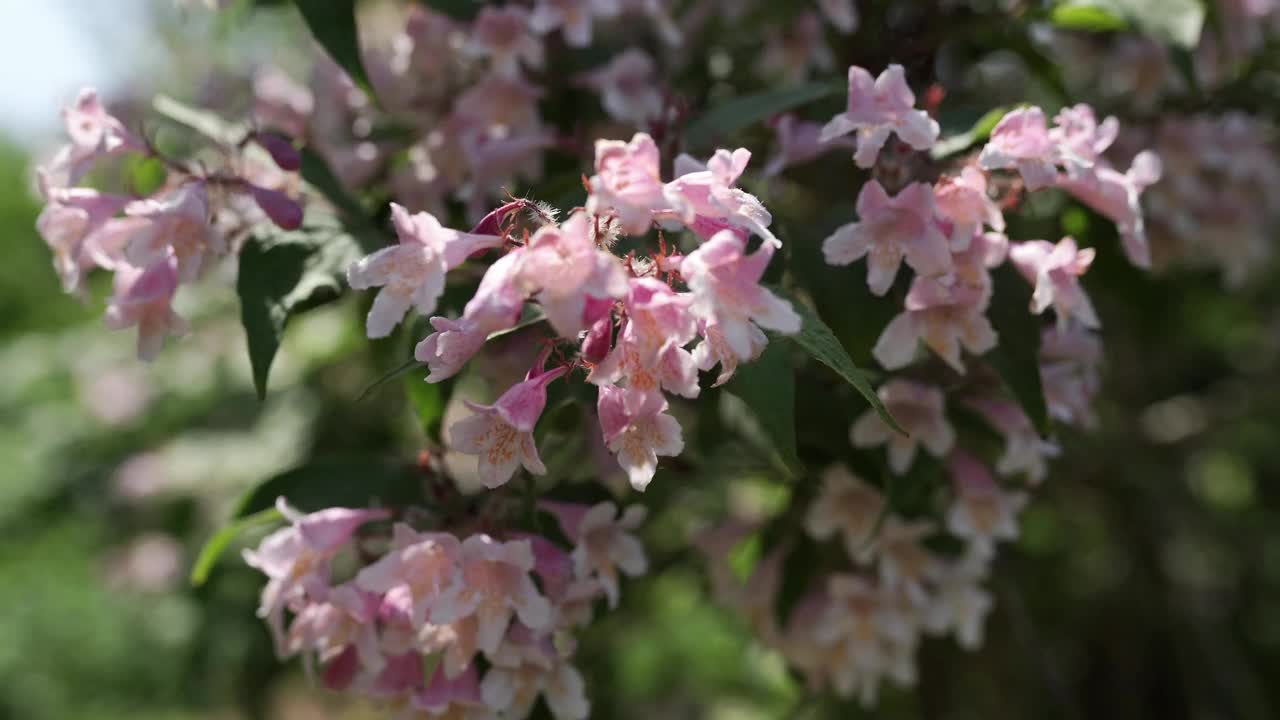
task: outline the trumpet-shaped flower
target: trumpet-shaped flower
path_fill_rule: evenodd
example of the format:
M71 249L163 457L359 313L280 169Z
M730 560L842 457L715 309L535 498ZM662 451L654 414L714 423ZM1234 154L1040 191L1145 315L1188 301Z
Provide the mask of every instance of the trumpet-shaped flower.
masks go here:
M944 457L955 443L955 433L945 416L945 401L942 392L937 388L905 380L895 379L880 385L878 395L890 414L908 434L898 433L888 426L874 410L867 411L857 419L851 429L850 438L854 447L887 446L890 468L897 474L904 474L910 466L920 445L936 457Z
M687 155L680 155L675 162L675 178L667 187L668 196L673 202L675 215L686 225L705 238L712 237L703 228L719 229L729 226L742 229L739 234L754 233L776 248L782 244L767 227L773 219L758 198L734 186L751 158L750 150L739 148L732 152L721 148L704 164Z
M170 254L145 268L122 264L115 267L114 290L105 314L105 323L110 329L119 330L134 326L138 327L137 356L144 361L151 361L158 355L167 336L181 337L189 332L188 324L172 309L171 303L178 286L178 260Z
M986 466L966 452L956 450L947 461L956 495L947 515L947 530L968 541L978 554L989 557L994 553L995 543L1000 540L1015 540L1018 533L1016 517L1029 500L1024 492L1006 493L997 485Z
M629 409L624 389L606 384L600 388L597 408L604 440L609 450L615 454L619 464L627 473L633 488L643 492L656 473L658 456L676 456L684 449L681 427L674 417L666 413L667 402L659 395L639 408Z
M1097 328L1100 323L1091 302L1079 282L1079 277L1087 271L1095 256L1093 248L1080 249L1073 238L1065 237L1056 246L1046 241L1036 240L1014 244L1008 252L1013 265L1035 286L1030 309L1035 314L1040 314L1052 305L1061 325L1075 319L1086 327Z
M516 284L527 295L535 295L552 326L561 337L574 338L599 318L590 316L589 310L599 310L599 306L591 299L623 298L629 290L626 272L617 257L601 249L597 244L591 218L584 212L576 212L558 227L545 226L532 235L517 271Z
M125 208L126 215L137 219L136 231L131 235L125 248L125 257L131 265L146 266L171 254L176 260L179 281L186 283L197 279L209 254L223 251L223 245L220 235L211 225L210 204L207 186L202 182L190 182L162 196L133 202Z
M862 187L857 202L859 221L847 224L839 228L823 242L823 254L827 263L833 265L848 265L865 256L868 260L867 282L870 290L877 295L884 295L892 285L903 259L921 275L933 275L951 270L951 257L948 242L935 220L936 208L932 189L924 183L913 183L891 199L877 181L873 180Z
M487 488L495 488L505 484L520 465L533 474L542 474L547 471L538 455L532 432L546 405L546 387L550 382L567 373L567 367L559 367L549 371L542 371L540 367L530 371L526 380L511 387L492 405L482 405L466 401L475 414L452 425L450 431L452 449L465 454L479 455L478 468L481 481Z
M431 622L438 624L449 624L474 615L478 622L477 647L491 655L498 649L514 614L526 628L547 629L552 619L552 608L546 598L540 594L530 574L536 564L529 542L521 540L502 542L482 533L468 537L462 542L459 555L459 571L452 584L445 588L431 608Z
M403 206L392 203L392 217L400 244L379 250L355 263L348 269L347 276L350 286L357 290L381 287L368 316L367 333L370 338L386 337L403 319L409 308L416 307L423 315L431 315L444 289L446 272L461 264L475 252L500 245L503 238L492 235L477 235L444 228L435 217L425 212L412 215Z
M951 249L955 251L963 251L967 249L972 239L985 225L998 232L1004 232L1005 222L999 206L987 193L987 177L982 171L972 166L966 166L958 177L943 177L933 189L938 215L952 224Z
M840 464L827 469L822 476L822 488L817 498L810 506L805 521L805 528L810 535L819 540L827 539L839 533L844 541L846 550L850 558L857 558L863 555L886 506L885 498L877 489L868 484Z
M887 369L898 369L911 363L918 341L922 341L958 373L966 371L960 355L962 346L974 355L981 355L997 345L997 334L984 313L990 298L990 288L962 283L952 276L918 277L913 282L905 302L905 311L894 318L884 330L873 348L873 356Z
M801 317L789 303L760 285L760 280L773 255L773 246L764 242L754 254L745 253L745 241L731 231L721 231L683 259L680 270L694 297L692 312L709 326L717 327L727 347L741 360L748 360L757 355L759 346L753 325L785 334L795 334L801 330Z
M1016 109L1005 115L993 130L990 139L981 152L979 163L984 170L1003 169L1016 169L1021 175L1028 190L1034 191L1054 184L1058 175L1057 165L1061 156L1058 144L1051 138L1043 111L1037 107Z
M822 130L820 141L826 141L857 131L857 149L854 156L855 163L862 168L872 167L890 134L897 134L901 140L916 150L926 150L932 147L939 135L939 125L924 111L914 109L915 97L906 82L902 65L891 64L876 79L864 68L852 66L848 70L848 98L846 111L832 118Z

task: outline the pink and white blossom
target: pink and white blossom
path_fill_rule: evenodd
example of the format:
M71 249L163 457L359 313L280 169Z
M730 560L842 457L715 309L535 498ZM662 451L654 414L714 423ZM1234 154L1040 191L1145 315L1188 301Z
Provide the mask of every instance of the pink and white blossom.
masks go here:
M546 469L538 455L532 432L545 407L547 396L546 385L569 372L566 366L542 372L540 363L524 381L511 387L492 405L483 405L467 401L466 404L475 414L454 424L449 429L452 450L479 456L478 469L481 481L487 488L496 488L506 483L520 465L533 474L544 474Z
M581 79L582 84L596 92L606 113L616 121L640 127L657 120L662 116L666 101L656 78L656 67L652 58L641 49L630 48L620 53L604 65L585 74Z
M824 540L837 534L841 535L846 551L851 559L863 556L886 507L886 500L879 490L865 482L842 465L834 465L823 472L821 490L805 516L805 529L814 539Z
M108 328L118 330L136 326L138 330L137 353L140 360L151 361L157 357L167 336L181 337L190 331L187 322L172 309L172 301L178 286L178 260L171 254L144 268L123 264L115 267L113 295L109 301L105 315L105 322Z
M703 228L719 229L729 226L739 230L739 235L745 239L746 234L753 233L775 247L781 247L781 241L768 229L773 217L756 197L735 186L750 160L751 152L744 147L731 151L721 148L704 164L684 153L676 158L674 170L676 177L665 189L673 204L674 215L684 224L704 238L712 237Z
M535 32L545 34L559 28L564 36L566 44L572 47L585 47L591 44L594 19L616 17L622 9L617 0L538 0L530 18L530 25Z
M206 257L225 251L223 240L217 230L212 227L210 200L207 185L203 182L190 182L162 195L130 203L125 209L126 216L138 219L123 253L129 263L140 266L146 266L171 254L176 259L179 281L185 283L196 280L205 266Z
M1052 185L1057 180L1058 174L1057 164L1061 158L1060 146L1051 139L1044 112L1036 106L1014 110L1005 115L995 127L979 158L979 164L983 170L1006 169L1016 169L1021 175L1027 189L1033 191Z
M531 236L517 271L516 283L526 295L535 297L559 336L573 338L599 318L590 316L589 309L598 311L599 305L591 299L623 298L629 290L626 273L620 260L598 246L592 220L586 212L576 212L557 227L544 226Z
M648 561L643 546L633 533L644 521L648 511L642 506L632 505L619 515L616 504L605 501L592 506L552 502L543 502L542 507L555 514L564 534L576 544L571 554L576 577L598 580L611 608L616 608L620 594L618 576L620 572L630 577L639 577L647 571Z
M614 215L624 233L636 235L647 233L652 227L655 214L665 211L677 202L667 185L661 180L659 151L652 137L640 131L628 142L613 140L597 140L595 146L595 175L590 180L591 194L588 199L587 211L594 216Z
M526 541L501 542L487 535L480 534L471 536L462 542L459 555L459 571L454 580L438 597L431 610L431 622L439 624L447 624L474 615L478 621L477 646L490 655L497 650L514 614L525 627L540 629L548 627L552 618L552 609L546 598L540 594L530 574L534 567L534 558L530 544Z
M897 474L904 474L913 462L918 447L922 445L934 457L944 457L955 444L955 431L945 417L945 398L939 388L895 378L881 385L877 393L889 413L907 433L902 435L889 427L874 409L867 411L856 420L850 431L850 438L854 447L864 448L883 445L887 447L890 468Z
M746 254L745 241L733 232L725 230L718 233L682 260L681 272L694 298L690 311L709 326L715 326L721 334L727 347L741 360L748 360L758 354L758 344L753 326L786 334L798 333L801 328L801 317L789 303L759 284L773 254L773 246L765 242L754 253Z
M665 284L653 278L637 278L632 280L624 306L626 316L612 350L591 372L588 380L600 386L624 382L629 397L628 406L633 410L647 401L637 395L655 395L664 390L690 398L698 396L697 368L692 354L683 347L697 335L697 322L691 308L695 298L686 293L677 293Z
M518 321L526 297L516 284L516 275L524 249L518 248L509 252L490 266L483 277L475 294L468 302L460 319L452 320L441 317L432 317L430 323L434 332L415 346L415 358L429 367L428 382L439 382L456 374L481 348L490 334L510 328Z
M867 281L869 289L876 295L885 295L892 285L903 259L921 275L934 275L951 270L951 255L947 239L935 221L936 207L932 188L925 183L913 183L891 198L877 181L873 180L863 186L857 201L859 221L847 224L839 228L823 242L823 254L827 263L833 265L848 265L865 256L868 260Z
M1093 248L1080 249L1073 238L1066 236L1055 245L1043 240L1035 240L1013 244L1009 251L1010 260L1023 276L1035 286L1030 308L1033 314L1041 314L1052 305L1061 325L1075 319L1087 328L1097 328L1100 324L1092 304L1079 282L1079 277L1087 271L1095 256Z
M1004 232L1005 226L1003 215L997 203L987 193L987 175L972 165L965 166L958 177L945 176L935 185L934 194L938 215L949 222L953 228L950 237L952 251L963 251L967 249L972 238L986 226L997 232Z
M834 149L852 147L853 141L848 138L834 138L826 140L821 139L822 124L802 120L790 113L777 117L771 124L776 136L775 152L764 167L763 174L766 178L779 175L787 168L809 162Z
M667 413L667 402L660 396L639 408L629 408L624 389L611 385L600 387L597 409L604 441L628 476L634 490L643 491L652 479L657 470L658 456L674 457L682 452L684 445L680 426L676 419Z
M974 551L984 556L993 555L996 542L1003 540L1009 541L1017 538L1018 532L1016 518L1028 501L1028 496L1023 491L1005 492L996 483L987 467L967 452L957 450L947 459L956 496L947 514L947 527L950 532L970 543Z
M356 585L366 591L384 594L395 588L402 588L412 602L411 621L417 627L426 621L430 607L444 589L453 582L458 569L459 543L455 536L444 533L419 533L403 523L394 526L391 549L377 561L363 568L355 578Z
M77 292L81 290L84 273L95 267L110 267L115 264L129 236L137 229L138 221L112 219L131 201L127 196L106 194L87 188L50 188L45 188L47 204L37 219L36 227L53 254L53 262L65 292Z
M873 349L873 356L887 369L899 369L909 364L914 357L918 342L922 342L959 373L966 372L961 356L961 347L975 355L982 355L997 345L997 334L984 313L990 301L990 288L958 282L954 276L918 277L914 280L906 298L905 309L886 326Z
M463 263L474 252L501 245L503 238L493 235L475 235L444 228L435 217L425 212L412 215L402 206L392 203L392 217L400 244L379 250L353 264L347 271L348 284L355 290L381 287L368 314L367 333L370 338L387 337L412 306L428 317L434 311L445 286L445 273Z
M540 39L531 33L530 13L522 7L511 5L499 6L485 5L473 20L472 35L468 48L475 55L488 58L493 72L508 76L519 76L521 63L530 68L541 68L544 62L543 48Z
M833 117L822 130L820 140L827 141L856 131L858 148L854 155L855 164L863 168L872 167L890 134L895 134L908 145L917 150L928 150L936 142L940 132L939 125L925 111L914 109L915 96L906 82L904 69L901 65L891 64L876 79L864 68L851 66L848 72L848 100L845 112Z

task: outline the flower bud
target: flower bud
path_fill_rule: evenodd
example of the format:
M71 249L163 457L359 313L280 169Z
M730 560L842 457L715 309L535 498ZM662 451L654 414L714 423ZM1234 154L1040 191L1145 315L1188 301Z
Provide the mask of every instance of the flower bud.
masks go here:
M300 171L302 161L300 153L291 140L282 135L268 132L260 132L253 135L254 141L269 153L276 164L280 169L290 172Z
M304 213L302 207L295 201L282 192L260 187L250 183L248 186L256 203L269 218L279 227L286 230L296 230L302 225Z

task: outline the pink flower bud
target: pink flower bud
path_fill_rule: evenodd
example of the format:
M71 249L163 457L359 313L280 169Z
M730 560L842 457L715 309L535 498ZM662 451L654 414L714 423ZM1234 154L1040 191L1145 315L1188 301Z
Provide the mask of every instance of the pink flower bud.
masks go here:
M279 134L267 132L260 132L253 136L254 141L269 153L276 164L280 169L290 172L300 171L302 161L300 153L291 140Z
M286 230L295 230L302 226L304 212L302 207L284 193L250 184L248 186L255 201L265 214L279 227Z

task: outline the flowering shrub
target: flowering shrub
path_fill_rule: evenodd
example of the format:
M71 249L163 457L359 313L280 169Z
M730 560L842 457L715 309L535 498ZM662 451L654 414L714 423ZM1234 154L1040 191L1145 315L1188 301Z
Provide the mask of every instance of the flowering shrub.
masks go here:
M67 293L83 293L95 269L113 274L106 325L136 331L138 358L154 360L169 338L193 332L172 303L220 262L232 262L259 395L290 318L345 295L364 305L363 335L376 348L398 343L404 356L367 380L373 404L383 383L406 372L424 434L415 462L357 464L338 484L310 482L307 466L256 487L195 570L201 583L230 537L255 524L288 520L243 557L267 578L259 609L281 658L299 656L324 688L374 699L400 717L527 718L540 701L559 720L589 717L591 692L573 661L576 644L650 570L644 519L668 502L704 502L709 509L678 543L702 554L711 591L801 678L807 692L873 706L884 687L914 685L922 637L951 635L963 650L980 652L987 616L1000 610L988 587L999 549L1019 538L1019 516L1052 473L1061 428L1090 428L1104 353L1088 272L1099 263L1128 263L1145 270L1184 257L1223 263L1228 283L1244 282L1251 255L1263 256L1275 167L1261 119L1239 116L1162 117L1132 126L1077 100L1072 82L1047 74L1055 97L992 108L958 82L946 89L941 66L886 50L838 75L836 52L854 31L910 24L909 3L881 3L865 18L851 0L776 9L746 4L550 0L500 5L437 2L394 7L395 31L375 44L358 32L352 2L295 2L321 48L309 87L270 67L255 74L251 115L237 122L161 97L154 110L188 129L198 150L177 155L110 113L90 89L63 112L69 142L37 175L46 206L37 223ZM945 3L958 18L1062 33L1146 30L1155 48L1226 71L1247 37L1189 58L1203 15L1120 4L1045 3L1002 11L979 3ZM784 86L727 100L711 98L697 61L712 37L750 12L784 16L751 73ZM1085 247L1072 234L1033 232L1037 202L1069 202L1115 231L1111 246ZM702 477L761 476L786 496L780 508L735 514ZM94 172L125 157L157 167L164 177L145 191L102 188ZM1221 4L1226 40L1271 9L1269 3ZM776 134L766 163L727 140L766 128ZM956 127L952 93L980 119ZM817 179L795 172L817 162L836 170ZM707 71L719 82L729 75L713 52ZM583 47L610 51L583 69ZM629 30L650 41L619 49ZM1033 61L1043 51L1018 36ZM1114 52L1151 51L1117 42Z

